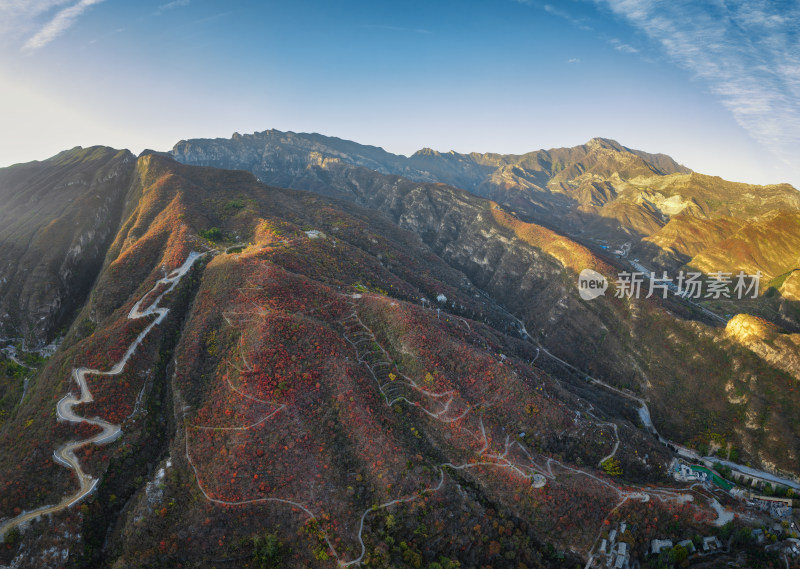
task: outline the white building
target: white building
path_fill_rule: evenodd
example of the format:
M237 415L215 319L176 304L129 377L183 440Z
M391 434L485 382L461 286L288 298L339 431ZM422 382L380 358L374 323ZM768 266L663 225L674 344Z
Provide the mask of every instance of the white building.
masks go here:
M677 543L677 545L682 547L686 549L690 554L695 552L696 550L694 543L691 540L687 539Z
M662 540L656 539L651 541L651 554L657 555L664 549L668 549L673 547L673 542L670 540Z
M721 544L716 536L712 536L708 537L704 537L703 540L702 548L704 552L712 551L718 549L721 545Z

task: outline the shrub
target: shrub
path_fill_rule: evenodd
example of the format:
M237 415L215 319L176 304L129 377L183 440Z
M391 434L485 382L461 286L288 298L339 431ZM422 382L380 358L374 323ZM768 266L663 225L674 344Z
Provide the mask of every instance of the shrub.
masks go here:
M602 465L604 471L611 476L621 476L623 472L621 464L619 460L613 457L610 457L603 462Z
M212 227L211 229L205 230L200 231L200 236L213 242L218 242L223 240L223 234L221 230L216 227Z
M253 541L254 545L253 558L254 561L260 569L276 569L282 566L282 561L286 554L291 553L291 549L284 545L275 533L269 533L262 537L255 537Z

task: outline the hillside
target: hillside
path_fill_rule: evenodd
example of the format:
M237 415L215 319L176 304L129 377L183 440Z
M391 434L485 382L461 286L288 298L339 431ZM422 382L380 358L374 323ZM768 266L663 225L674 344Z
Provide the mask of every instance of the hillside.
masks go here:
M52 340L59 329L67 325L86 297L101 267L106 249L113 238L133 172L134 158L131 152L104 147L78 148L61 153L45 161L22 164L0 169L0 240L3 246L0 252L0 337L23 337L30 345L40 346Z
M419 182L332 160L298 165L291 179L314 192L268 187L246 172L180 164L164 154L148 152L136 159L98 274L56 353L35 372L0 428L0 531L8 537L0 562L21 568L65 564L77 567L178 566L260 566L264 556L283 567L351 565L406 567L445 564L544 567L583 565L596 549L610 519L631 521L630 546L642 557L654 537L682 538L717 532L718 511L706 490L679 487L667 475L674 454L655 435L704 451L717 444L731 457L779 472L796 473L800 441L797 382L764 350L711 323L692 306L673 300L613 298L614 284L603 299L581 301L575 285L578 271L590 267L610 277L621 267L556 231L520 219L500 204L444 184ZM726 508L746 508L719 494Z
M711 433L722 431L744 453L760 461L769 453L782 468L794 469L785 444L794 449L795 436L771 438L765 433L800 428L790 416L791 403L779 394L788 378L757 357L729 341L722 331L691 320L705 321L695 307L669 301L662 308L654 299L635 303L614 298L589 303L579 300L574 287L575 275L584 267L594 268L610 277L625 268L606 255L602 257L564 235L535 224L528 224L489 200L440 184L419 183L333 160L304 162L300 154L281 155L281 160L294 162L296 169L290 186L344 198L383 212L398 225L419 235L444 261L461 272L524 323L526 331L537 344L583 371L611 384L644 394L652 402L652 411L669 438L691 445ZM749 385L752 396L742 400L721 398L729 381L742 377L741 364L765 378L765 385ZM707 176L675 174L667 185L701 186L707 194ZM776 196L752 198L766 208L790 195L778 187ZM741 428L743 416L761 415L766 422L758 428ZM705 355L687 360L687 345L705 345ZM688 396L703 385L706 396L692 400ZM206 143L194 140L192 147L199 153ZM740 212L735 207L726 206L725 214ZM724 310L737 309L734 302ZM771 407L775 413L764 414ZM207 144L223 144L218 140Z
M252 537L276 531L293 550L297 564L322 564L331 557L350 560L451 556L470 563L511 551L530 567L558 566L574 542L589 548L604 517L626 487L573 465L593 465L613 449L632 478L660 480L665 450L628 422L612 429L593 408L544 371L529 366L533 348L499 331L508 316L477 298L467 280L436 257L412 235L385 223L381 215L341 206L309 194L265 187L246 174L182 166L153 154L140 158L123 220L93 294L60 349L40 373L35 391L3 428L2 477L7 486L0 504L4 516L53 502L72 491L71 473L48 458L61 441L92 434L88 426L55 422L52 403L67 391L70 367L108 370L138 333L147 335L117 377L88 375L94 401L78 409L79 416L99 416L123 427L121 441L75 452L89 476L101 480L96 494L71 514L35 522L25 541L44 556L19 557L22 568L46 562L50 546L65 547L74 562L154 566L178 561L197 566L211 552L224 559L249 550ZM209 251L163 301L146 293L193 251ZM163 324L145 329L146 319L125 319L138 299L172 308ZM459 524L481 524L486 538L506 545L465 552ZM247 242L227 252L197 234L216 226L221 239ZM577 513L588 522L552 527L549 520ZM59 539L65 532L83 535L82 550ZM635 456L644 447L654 459L643 467ZM106 545L101 547L108 523L114 528ZM617 428L629 434L616 446ZM502 519L503 532L485 520ZM584 409L585 417L574 421L574 409ZM402 551L386 544L407 542ZM202 546L185 548L191 538Z
M742 226L725 238L715 242L692 257L688 264L692 267L708 273L720 270L730 272L742 270L751 275L760 270L767 282L800 267L800 212L773 211L756 218Z

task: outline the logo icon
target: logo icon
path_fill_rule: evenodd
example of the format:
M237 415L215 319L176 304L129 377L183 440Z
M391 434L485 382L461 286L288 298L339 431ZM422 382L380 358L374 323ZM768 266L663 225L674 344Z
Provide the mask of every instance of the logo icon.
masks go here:
M578 280L578 290L580 295L583 300L592 300L604 295L608 287L608 281L606 277L596 271L589 269L583 269L580 274Z

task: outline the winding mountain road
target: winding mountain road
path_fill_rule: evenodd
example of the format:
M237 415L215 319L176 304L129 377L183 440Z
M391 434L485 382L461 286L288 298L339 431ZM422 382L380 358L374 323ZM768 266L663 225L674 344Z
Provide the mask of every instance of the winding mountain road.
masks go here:
M90 444L100 445L110 443L123 434L120 425L113 424L99 418L85 418L75 414L74 407L94 400L86 379L88 375L103 376L112 376L120 374L131 357L150 331L164 320L169 312L168 308L160 308L159 304L165 295L172 291L181 279L204 253L191 252L182 266L174 270L167 276L161 279L133 306L126 318L133 320L157 315L155 319L141 332L128 348L122 358L108 372L84 367L73 369L72 376L79 388L81 394L77 397L70 392L57 403L56 411L58 421L89 424L101 427L101 432L89 438L66 443L54 451L53 456L56 462L74 471L80 486L78 491L66 497L56 504L41 507L13 518L0 525L0 537L4 536L8 531L36 518L55 513L75 505L95 490L99 481L84 471L75 453L79 449ZM156 290L163 285L167 286L148 307L142 310L142 303Z

